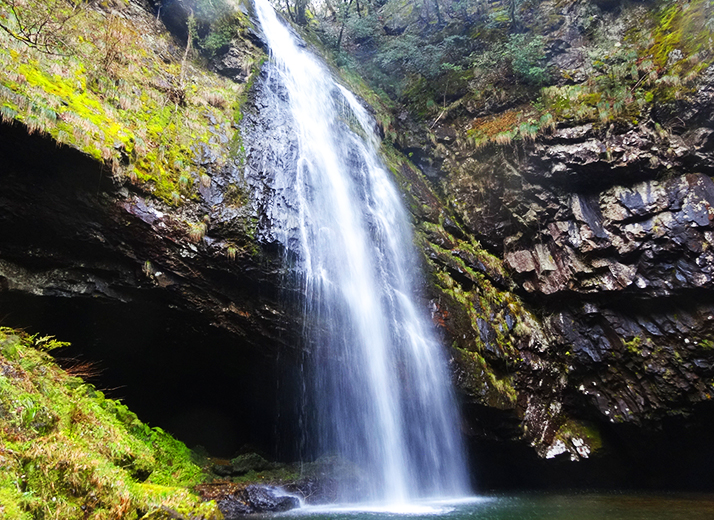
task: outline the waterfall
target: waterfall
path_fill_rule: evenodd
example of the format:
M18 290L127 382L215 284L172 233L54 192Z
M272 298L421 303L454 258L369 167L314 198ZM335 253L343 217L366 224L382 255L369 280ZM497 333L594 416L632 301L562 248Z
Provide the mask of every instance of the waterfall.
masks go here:
M465 495L468 490L458 413L442 346L437 342L423 303L416 297L419 273L409 218L401 199L377 154L379 143L373 119L353 94L335 82L328 70L280 20L267 0L254 0L257 14L271 54L266 85L272 92L269 104L283 105L284 121L272 120L268 125L262 167L276 173L271 187L273 202L267 212L274 239L282 243L299 278L304 299L309 380L305 387L313 406L318 454L333 454L354 464L368 478L365 501L403 503L416 499ZM284 147L281 155L270 151L271 147ZM276 144L283 139L292 144Z

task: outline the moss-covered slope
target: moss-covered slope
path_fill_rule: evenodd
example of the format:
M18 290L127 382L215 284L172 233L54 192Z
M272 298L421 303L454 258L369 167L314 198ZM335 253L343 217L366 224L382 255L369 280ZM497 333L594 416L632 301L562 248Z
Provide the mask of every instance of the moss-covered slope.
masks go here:
M142 422L119 401L108 399L91 385L57 367L47 351L64 345L53 338L33 335L7 328L0 329L0 516L10 519L39 518L85 519L136 518L159 518L159 512L171 512L207 518L220 518L214 503L203 503L190 488L204 480L204 474L193 460L190 450L161 429L151 428Z

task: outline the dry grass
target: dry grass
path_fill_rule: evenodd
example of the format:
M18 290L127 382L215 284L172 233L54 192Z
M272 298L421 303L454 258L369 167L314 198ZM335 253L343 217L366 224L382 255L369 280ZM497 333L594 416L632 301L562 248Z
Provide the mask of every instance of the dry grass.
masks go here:
M193 223L189 222L188 224L189 230L188 232L190 240L196 243L201 242L206 234L207 230L207 224L204 222Z
M221 94L217 92L209 92L203 96L203 97L207 104L221 110L224 110L228 108L229 104L225 97Z
M472 146L477 149L491 142L501 146L509 145L517 138L533 141L539 132L550 130L556 126L552 116L548 119L536 119L541 115L530 105L522 105L513 109L495 115L478 118L473 121L468 132L472 139Z

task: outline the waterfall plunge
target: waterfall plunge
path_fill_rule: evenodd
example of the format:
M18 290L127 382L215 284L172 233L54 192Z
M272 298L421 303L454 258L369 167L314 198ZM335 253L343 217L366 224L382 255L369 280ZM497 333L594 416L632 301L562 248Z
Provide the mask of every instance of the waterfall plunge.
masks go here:
M459 419L444 356L422 307L415 301L416 265L409 220L398 194L377 155L378 142L373 120L352 94L335 82L326 67L305 49L278 18L267 0L255 0L256 10L274 62L268 84L274 92L271 103L283 104L292 129L272 128L273 140L290 133L295 144L292 165L271 165L278 177L272 181L284 198L269 209L273 235L294 257L304 296L310 380L305 383L309 399L314 403L318 454L335 454L354 463L367 476L368 492L360 501L404 503L417 499L465 495L468 490L462 443L458 429Z

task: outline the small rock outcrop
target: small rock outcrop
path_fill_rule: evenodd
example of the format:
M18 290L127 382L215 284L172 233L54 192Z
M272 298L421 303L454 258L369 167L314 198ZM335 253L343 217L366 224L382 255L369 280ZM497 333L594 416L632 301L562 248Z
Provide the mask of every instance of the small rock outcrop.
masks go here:
M282 489L270 486L250 485L243 489L240 493L218 500L218 506L226 519L229 520L240 518L247 514L282 512L300 507L300 500L295 496L286 494Z

